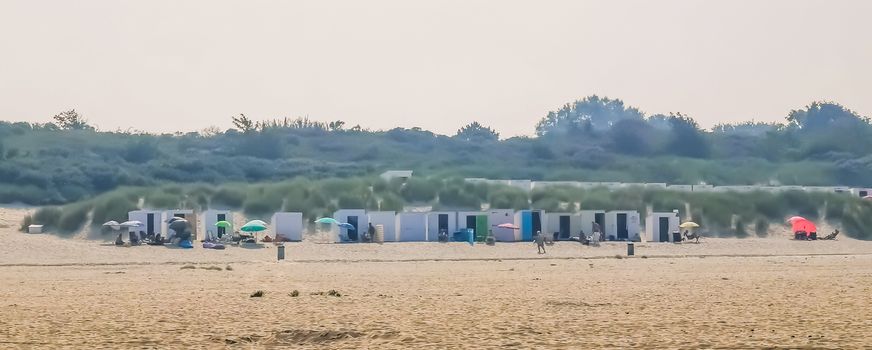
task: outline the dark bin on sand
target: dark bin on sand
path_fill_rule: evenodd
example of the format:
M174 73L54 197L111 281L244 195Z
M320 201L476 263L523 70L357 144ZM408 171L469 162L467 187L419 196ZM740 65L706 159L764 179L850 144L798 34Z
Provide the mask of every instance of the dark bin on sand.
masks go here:
M634 244L632 241L628 241L627 244L627 255L629 256L633 256L634 254Z
M285 247L283 244L279 244L277 247L277 259L280 260L284 260L285 256Z
M682 241L682 237L680 232L676 231L672 233L673 237L673 243L679 243Z

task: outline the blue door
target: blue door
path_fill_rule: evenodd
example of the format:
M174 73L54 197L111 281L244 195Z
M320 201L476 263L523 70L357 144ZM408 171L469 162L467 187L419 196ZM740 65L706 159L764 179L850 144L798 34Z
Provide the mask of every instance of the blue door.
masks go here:
M522 238L521 236L522 241L533 241L533 216L531 211L523 211L521 214L521 228Z

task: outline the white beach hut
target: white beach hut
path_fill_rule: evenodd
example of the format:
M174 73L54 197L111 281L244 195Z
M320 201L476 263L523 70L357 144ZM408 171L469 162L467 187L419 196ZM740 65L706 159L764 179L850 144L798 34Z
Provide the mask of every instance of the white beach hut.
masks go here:
M437 241L438 239L439 232L444 230L450 236L458 230L457 225L457 212L430 212L425 215L427 215L427 241Z
M347 223L355 227L355 230L351 230L343 228L334 228L334 232L338 233L340 237L347 237L349 241L353 241L358 242L363 233L368 229L368 218L364 209L340 209L334 213L333 218L341 223Z
M505 242L514 242L520 240L520 230L510 229L497 227L497 225L506 224L515 224L515 211L511 209L492 209L487 211L489 230L493 232L494 238L496 241Z
M381 225L383 228L383 242L393 242L397 241L397 213L394 211L377 211L375 212L367 212L369 223L375 226Z
M488 213L479 211L472 211L468 212L457 212L457 223L458 229L474 229L476 239L483 239L488 233L490 228L489 221L489 217Z
M274 237L282 236L285 240L298 242L303 240L303 214L299 212L278 212L273 215L271 219L271 227Z
M673 242L672 232L679 231L679 218L677 212L653 212L646 217L645 223L646 239L650 242Z
M135 227L129 228L129 232L138 232L142 231L148 234L159 234L164 235L162 216L162 211L154 210L137 210L128 212L128 221L138 221L142 223L143 227Z
M613 238L620 241L629 240L635 240L639 238L640 230L640 214L636 211L624 211L610 211L605 214L606 227L604 229L607 238Z
M232 228L229 229L224 227L216 227L216 223L220 221L227 221L233 224L233 217L232 212L225 210L219 210L212 209L201 212L199 222L203 224L202 231L204 234L204 238L210 237L215 238L220 238L227 234L232 234Z
M583 210L578 214L581 218L581 229L588 235L593 234L593 223L595 222L599 224L601 229L604 231L606 230L606 211L602 210ZM602 232L604 234L606 233Z
M545 213L543 223L543 231L550 235L557 233L559 237L578 237L582 229L583 223L581 215L570 213ZM586 230L585 234L590 234L591 230Z
M426 213L420 212L405 212L396 214L396 219L397 241L410 242L427 241L427 217Z

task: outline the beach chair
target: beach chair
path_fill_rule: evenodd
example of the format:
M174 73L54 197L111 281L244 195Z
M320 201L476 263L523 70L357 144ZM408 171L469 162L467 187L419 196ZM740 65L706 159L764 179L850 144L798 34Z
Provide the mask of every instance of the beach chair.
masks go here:
M840 233L839 230L835 230L834 232L820 239L823 240L835 240L839 234Z

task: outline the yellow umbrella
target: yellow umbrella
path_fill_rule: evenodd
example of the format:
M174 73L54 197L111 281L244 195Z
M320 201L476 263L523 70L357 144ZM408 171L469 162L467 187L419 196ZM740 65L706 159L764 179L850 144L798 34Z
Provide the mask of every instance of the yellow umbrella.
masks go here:
M694 222L685 222L678 226L681 228L697 228L701 226Z

